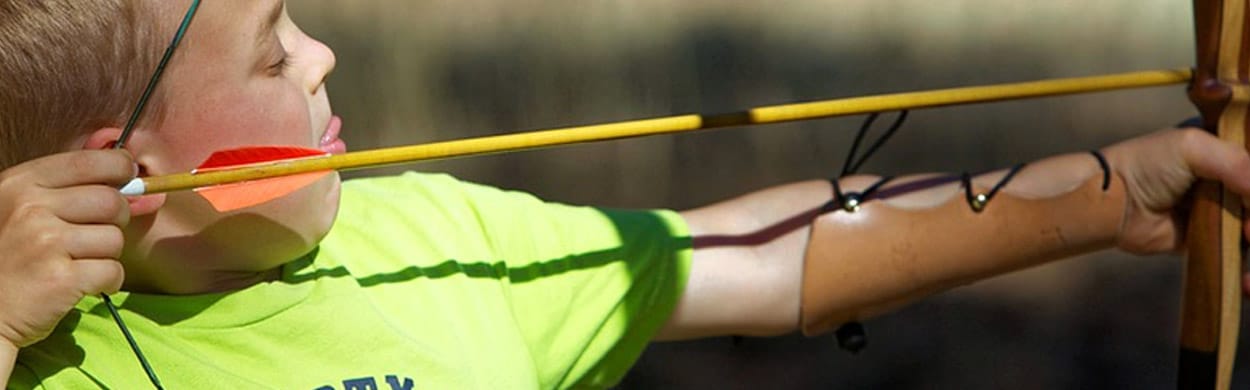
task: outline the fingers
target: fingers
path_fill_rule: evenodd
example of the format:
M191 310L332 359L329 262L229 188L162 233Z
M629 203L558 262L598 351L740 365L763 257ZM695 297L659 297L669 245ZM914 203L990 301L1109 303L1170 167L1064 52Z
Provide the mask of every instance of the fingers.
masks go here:
M108 225L88 225L86 226L79 226L67 231L64 236L62 245L69 257L76 259L97 259L101 258L116 259L120 257L124 244L124 235L119 227Z
M1195 175L1207 179L1220 181L1230 190L1244 197L1250 197L1250 156L1243 146L1226 143L1202 130L1185 130L1181 143L1183 157Z
M116 187L123 185L136 175L136 167L128 151L121 150L89 150L58 154L34 160L15 170L37 185L46 188L58 188L86 184L100 184Z
M109 224L119 226L126 226L129 221L129 206L125 198L114 188L101 185L94 185L46 191L37 201L41 206L51 210L54 215L67 222L78 224Z
M124 277L124 271L120 262L110 259L83 259L72 261L71 263L78 287L81 293L85 295L94 295L102 293L112 294L120 290Z
M5 254L21 254L23 258L60 259L64 260L96 258L118 258L123 250L125 239L121 227L114 225L96 224L90 225L72 224L52 218L35 216L24 222L21 230L13 229L12 241L21 247Z
M0 295L0 329L10 330L0 336L15 345L29 345L47 336L70 308L84 296L119 291L124 279L122 264L116 260L122 254L125 241L122 229L129 221L129 204L116 188L136 174L136 167L126 151L77 151L35 159L0 172L0 286L6 293Z

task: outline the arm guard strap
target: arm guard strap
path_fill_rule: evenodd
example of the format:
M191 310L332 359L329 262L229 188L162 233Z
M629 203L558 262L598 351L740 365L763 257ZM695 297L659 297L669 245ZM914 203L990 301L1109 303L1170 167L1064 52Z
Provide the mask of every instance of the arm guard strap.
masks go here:
M1125 210L1125 192L1122 179L1111 174L1100 154L1094 153L1105 173L1091 177L1069 192L1043 199L1028 199L990 189L972 188L970 180L964 178L966 196L955 196L934 207L925 209L903 209L880 202L859 202L858 196L845 197L837 189L834 197L856 203L832 208L814 220L804 261L800 307L800 327L805 335L821 334L836 326L875 315L920 297L979 279L1051 260L1108 247L1114 244Z

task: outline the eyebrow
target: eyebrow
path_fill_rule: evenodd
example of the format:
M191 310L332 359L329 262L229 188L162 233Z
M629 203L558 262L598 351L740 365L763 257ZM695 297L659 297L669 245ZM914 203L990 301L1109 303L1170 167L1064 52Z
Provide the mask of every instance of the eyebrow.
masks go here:
M263 44L272 33L276 24L280 18L285 5L285 1L274 1L273 5L269 11L267 16L258 29L256 36L256 41L258 44Z

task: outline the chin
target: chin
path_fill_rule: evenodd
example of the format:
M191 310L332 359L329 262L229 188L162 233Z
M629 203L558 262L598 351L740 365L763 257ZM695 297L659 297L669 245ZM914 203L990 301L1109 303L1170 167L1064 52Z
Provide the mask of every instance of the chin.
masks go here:
M339 209L341 197L342 183L339 173L335 172L330 177L325 179L328 187L325 192L324 202L320 214L324 219L321 224L325 229L321 236L322 238L327 233L335 220ZM318 241L321 241L319 236Z
M235 255L227 257L238 263L226 265L231 271L258 272L269 270L295 260L314 250L328 233L336 217L339 206L341 187L338 175L333 174L322 180L283 198L227 217L229 229L218 232L225 233L212 238L221 245L228 246Z
M341 182L338 174L334 173L314 184L300 191L289 198L291 202L282 209L276 218L283 221L282 225L290 227L298 238L296 247L286 252L289 261L302 256L313 250L329 232L337 216L341 194Z

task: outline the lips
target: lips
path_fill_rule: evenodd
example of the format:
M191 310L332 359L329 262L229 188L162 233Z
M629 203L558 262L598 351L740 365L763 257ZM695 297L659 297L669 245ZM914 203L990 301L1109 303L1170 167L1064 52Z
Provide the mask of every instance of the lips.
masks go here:
M339 138L342 127L342 119L337 116L332 116L329 121L325 132L321 138L319 148L323 151L332 154L345 154L347 150L345 142Z

